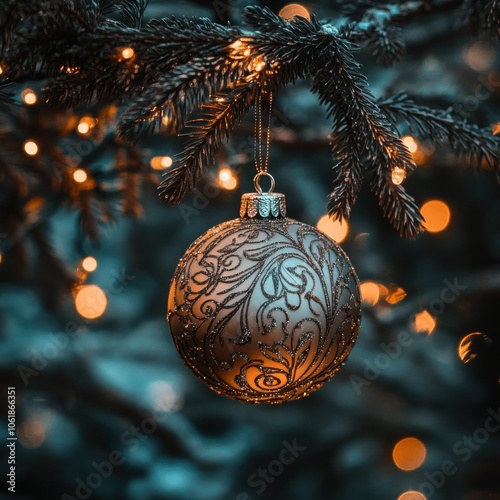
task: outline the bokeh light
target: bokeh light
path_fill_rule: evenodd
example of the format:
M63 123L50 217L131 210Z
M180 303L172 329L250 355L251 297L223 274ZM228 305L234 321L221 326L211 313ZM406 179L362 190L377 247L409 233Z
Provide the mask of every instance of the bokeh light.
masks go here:
M233 190L237 187L238 183L238 179L236 175L232 169L228 167L224 167L219 170L218 175L218 185L222 188L228 190Z
M73 178L76 182L81 183L85 182L86 181L88 177L86 172L82 169L76 169L73 174Z
M21 96L24 103L28 105L34 105L37 101L38 100L37 96L33 90L31 89L26 89L22 92Z
M493 135L500 135L500 122L499 122L492 125L492 131Z
M467 48L464 55L465 62L475 71L484 71L489 69L492 67L496 57L496 52L494 47L489 43L482 41L477 41Z
M87 319L96 319L102 316L106 310L107 306L107 298L103 290L98 285L85 285L79 288L75 296L75 306L78 313L83 317Z
M93 257L89 256L84 259L83 258L82 265L83 269L88 272L94 272L97 268L98 264L97 260Z
M43 421L36 419L30 419L21 423L17 429L17 436L19 441L24 448L37 448L45 441L47 432L47 426Z
M396 287L396 288L390 291L385 299L387 303L391 304L392 305L396 304L402 301L407 295L407 294L404 289L400 287Z
M430 200L423 204L420 210L425 220L424 225L427 231L434 233L441 232L448 227L451 217L451 213L447 204L439 200Z
M165 381L159 380L150 383L148 386L148 393L153 402L154 409L158 411L169 412L179 410L182 406L182 398L175 389L173 385Z
M173 164L173 159L169 156L155 156L157 157L153 157L150 161L150 165L152 169L157 170L163 170L168 168L172 166Z
M405 471L409 471L417 469L424 463L426 456L426 447L420 440L414 437L409 437L401 440L393 447L392 457L395 465L400 469Z
M477 357L481 350L484 350L488 345L492 343L492 339L483 333L479 332L474 332L465 336L460 342L458 348L458 354L460 359L466 364L473 360Z
M427 500L427 497L418 491L411 490L403 493L398 497L398 500Z
M413 321L412 327L415 332L420 333L425 333L429 334L429 335L433 333L436 327L436 321L435 317L430 314L427 310L425 310L416 314L415 315Z
M287 21L293 20L296 16L305 18L310 21L310 14L307 8L302 5L296 3L292 3L287 5L280 10L279 15L280 16Z
M418 144L416 140L411 136L404 136L402 139L403 144L406 146L411 153L416 153L418 149Z
M37 154L39 150L37 143L32 140L29 140L24 143L24 150L28 155L33 156L37 155Z
M130 47L126 47L121 51L121 55L123 59L130 59L134 57L135 53L134 49Z
M380 288L378 284L373 282L363 282L360 286L361 297L363 302L373 305L377 304L380 298Z
M345 240L349 232L349 224L345 219L341 222L338 220L334 220L327 215L323 215L318 221L316 227L325 234L335 241L335 242L340 243Z

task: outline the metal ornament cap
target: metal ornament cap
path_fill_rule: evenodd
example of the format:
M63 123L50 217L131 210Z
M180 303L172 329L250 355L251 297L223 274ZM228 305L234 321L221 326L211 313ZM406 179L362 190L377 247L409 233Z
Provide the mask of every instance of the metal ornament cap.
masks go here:
M254 219L254 218L269 219L285 218L286 214L286 206L285 195L278 193L247 193L242 195L240 210L240 217Z

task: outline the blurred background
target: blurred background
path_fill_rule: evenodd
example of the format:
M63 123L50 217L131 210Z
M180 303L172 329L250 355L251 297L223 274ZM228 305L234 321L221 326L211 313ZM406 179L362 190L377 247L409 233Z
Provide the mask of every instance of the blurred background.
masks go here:
M212 392L184 366L173 345L165 318L169 282L178 261L192 241L213 225L238 217L240 194L253 191L253 127L250 115L220 152L217 164L193 195L176 208L161 205L155 187L182 147L182 140L160 133L132 148L116 140L114 122L118 110L113 104L62 112L47 107L40 99L41 82L26 81L14 88L17 105L0 108L0 360L3 385L16 387L17 437L16 492L19 499L85 498L135 500L248 500L252 499L385 500L500 500L500 342L498 308L500 301L500 191L492 171L470 168L466 161L400 130L420 169L404 182L422 208L428 231L416 241L403 240L388 225L368 188L362 194L348 223L334 223L324 216L333 176L328 137L331 127L308 82L299 82L278 95L273 118L270 167L279 191L287 195L288 216L316 226L340 243L351 259L362 284L363 316L359 340L342 370L319 391L300 401L274 406L257 406L228 400ZM414 18L403 27L408 50L403 60L388 69L377 66L367 51L357 55L377 97L405 91L418 102L443 109L452 107L454 116L500 132L500 82L498 40L462 29L458 18L444 12ZM245 0L186 1L180 2L152 0L145 16L192 15L238 24ZM303 4L309 11L338 23L339 5L323 0ZM286 3L272 1L264 3L277 13ZM7 395L1 401L3 415L7 415ZM1 434L7 436L6 419Z

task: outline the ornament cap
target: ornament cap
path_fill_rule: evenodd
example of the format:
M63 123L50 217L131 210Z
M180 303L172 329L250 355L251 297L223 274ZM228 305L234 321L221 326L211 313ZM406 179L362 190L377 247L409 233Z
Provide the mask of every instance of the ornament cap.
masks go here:
M260 219L273 219L284 218L286 215L286 208L285 195L280 193L274 193L270 192L266 193L247 193L242 195L240 210L240 218Z

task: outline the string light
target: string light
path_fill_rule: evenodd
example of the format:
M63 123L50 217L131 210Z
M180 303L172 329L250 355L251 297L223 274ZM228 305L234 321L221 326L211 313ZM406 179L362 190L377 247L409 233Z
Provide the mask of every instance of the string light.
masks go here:
M157 170L163 170L168 168L172 166L173 164L173 159L169 156L156 156L158 157L153 157L150 161L150 165L152 169Z
M411 490L401 494L398 498L398 500L427 500L427 498L421 493L417 491Z
M219 170L218 177L218 185L222 188L228 190L233 190L237 187L238 183L237 177L232 169L228 167L224 167Z
M426 456L426 447L419 439L412 437L401 439L395 446L393 447L392 457L395 465L400 469L406 471L411 471L417 469L424 463Z
M91 129L95 127L97 120L92 117L86 116L84 116L79 122L78 127L77 125L77 130L81 135L85 135L88 134Z
M303 17L310 21L311 17L307 8L299 4L293 3L287 5L280 10L279 15L281 17L287 21L291 21L295 17Z
M392 170L392 182L396 185L401 185L405 179L406 177L406 169L403 167L394 167Z
M401 139L403 143L411 153L416 153L418 149L418 144L416 140L411 136L405 136Z
M88 176L84 169L77 169L73 174L73 178L76 182L80 183L84 183L87 180Z
M37 96L33 90L31 89L25 89L21 94L23 102L28 105L34 105L37 101L38 100Z
M134 49L130 47L126 47L121 51L121 55L123 59L127 60L133 58L135 54L135 53Z
M465 336L460 342L458 349L458 354L460 359L466 364L475 359L478 355L478 352L474 349L480 345L484 345L491 344L492 340L486 335L480 332L474 332Z
M430 314L427 310L425 310L416 314L415 314L412 327L415 332L420 333L427 333L428 335L432 334L436 327L436 321L435 317Z
M438 200L430 200L423 204L420 210L425 220L424 226L426 230L432 233L442 232L449 224L451 216L450 209L445 202Z
M102 316L106 310L107 306L107 298L103 290L98 285L83 285L77 292L75 296L75 306L78 313L83 317L87 319L96 319Z
M37 143L32 140L29 140L24 143L24 151L30 156L36 156L39 150Z
M360 285L360 289L362 301L368 304L375 305L378 303L380 296L380 289L377 283L371 282L365 282Z
M318 221L316 225L317 228L336 242L340 243L345 240L349 232L349 226L348 222L344 219L341 223L339 220L334 220L327 215L323 215Z
M97 260L93 257L89 256L84 259L83 258L82 265L83 269L88 272L94 272L97 268L98 264Z

